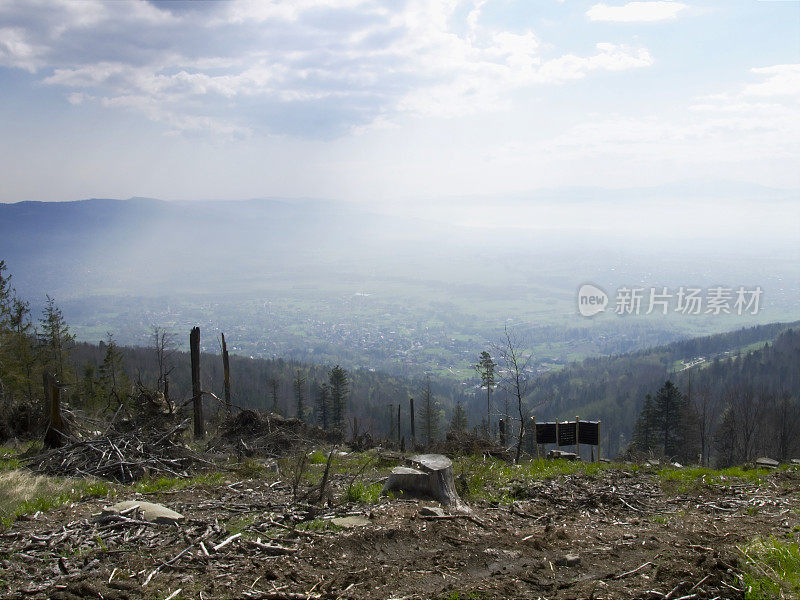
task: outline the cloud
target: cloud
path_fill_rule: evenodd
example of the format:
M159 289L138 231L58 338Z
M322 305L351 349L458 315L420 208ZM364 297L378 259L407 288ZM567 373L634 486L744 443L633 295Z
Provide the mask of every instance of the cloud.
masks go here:
M556 50L529 29L505 29L483 25L487 0L409 0L404 3L378 4L361 0L299 0L295 2L151 3L72 2L65 0L46 7L24 3L0 3L0 23L7 23L0 47L0 64L37 73L44 84L67 88L71 103L87 102L139 112L151 119L194 132L205 127L211 133L227 132L235 136L273 134L326 139L375 126L386 126L401 116L457 116L501 109L510 105L513 92L538 86L563 84L604 71L618 71L647 67L654 61L646 48L600 42L589 55Z
M679 13L688 7L684 3L664 0L659 1L638 1L630 2L621 6L610 6L604 3L599 3L591 7L586 13L590 20L608 22L652 22L676 19Z
M759 83L750 84L744 88L743 93L746 95L763 96L767 97L772 96L800 96L800 64L783 64L766 67L751 69L751 72L760 75L767 75L766 80Z
M29 41L26 33L23 29L14 27L2 27L0 31L0 66L14 67L26 70L33 73L44 64L43 57L47 49L43 46Z

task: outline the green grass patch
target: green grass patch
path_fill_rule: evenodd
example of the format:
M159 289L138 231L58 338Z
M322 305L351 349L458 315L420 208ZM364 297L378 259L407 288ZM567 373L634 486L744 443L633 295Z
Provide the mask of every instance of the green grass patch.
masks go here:
M744 579L746 600L768 600L800 597L800 549L796 542L785 541L772 537L767 540L756 540L744 547L738 547L745 559L745 568Z
M311 464L318 465L327 464L327 456L320 450L314 450L309 456L309 461Z
M91 497L108 497L116 494L115 488L104 482L92 480L81 480L34 475L24 470L18 469L0 473L0 528L7 528L22 515L29 515L38 512L45 512L64 505Z
M252 458L248 458L233 467L233 470L236 475L245 479L253 479L263 477L266 472L266 468L263 464Z
M744 469L740 467L732 467L720 470L715 470L704 467L692 467L684 468L666 467L661 469L657 473L664 487L679 493L706 486L723 485L744 481L755 483L760 482L770 471L766 469Z
M228 533L233 534L242 533L256 522L257 518L257 514L245 514L233 517L226 522L226 526Z
M0 447L0 472L17 469L21 466L21 462L17 457L17 453L13 450Z
M374 504L378 502L382 488L380 484L365 485L362 481L358 481L349 486L346 490L345 495L345 501L350 502Z

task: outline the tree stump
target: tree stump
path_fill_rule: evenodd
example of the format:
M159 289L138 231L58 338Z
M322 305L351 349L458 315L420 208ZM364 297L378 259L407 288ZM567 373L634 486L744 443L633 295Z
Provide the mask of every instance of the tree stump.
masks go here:
M437 454L427 454L413 456L409 461L417 468L397 467L393 469L384 486L383 493L391 491L398 491L415 496L430 497L437 500L450 509L462 512L469 512L469 508L463 502L456 491L451 460L445 456Z

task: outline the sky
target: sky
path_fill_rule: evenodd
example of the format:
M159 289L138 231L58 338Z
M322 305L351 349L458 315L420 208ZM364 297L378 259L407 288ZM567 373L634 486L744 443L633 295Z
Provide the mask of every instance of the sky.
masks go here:
M262 197L318 197L377 203L473 196L523 195L533 190L581 187L630 188L690 182L733 182L800 191L800 2L796 0L583 1L579 0L403 0L380 2L329 0L196 2L0 1L0 202L61 201L84 198L145 196L167 199L232 199Z

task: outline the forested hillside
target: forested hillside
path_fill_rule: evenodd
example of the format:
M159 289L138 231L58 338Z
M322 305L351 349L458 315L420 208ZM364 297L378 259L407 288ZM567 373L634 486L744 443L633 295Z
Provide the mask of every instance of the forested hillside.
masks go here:
M746 385L779 393L786 391L796 399L800 394L800 330L797 323L789 324L775 324L738 330L729 333L686 340L644 351L617 356L593 358L569 365L561 371L543 376L535 381L530 397L531 406L540 406L536 413L543 418L572 418L577 414L584 418L601 419L611 455L625 448L631 438L636 417L643 408L647 394L654 396L665 380L672 379L682 390L707 388L719 398L736 386ZM716 402L720 413L724 408L724 402L720 399ZM682 361L695 366L687 368Z

